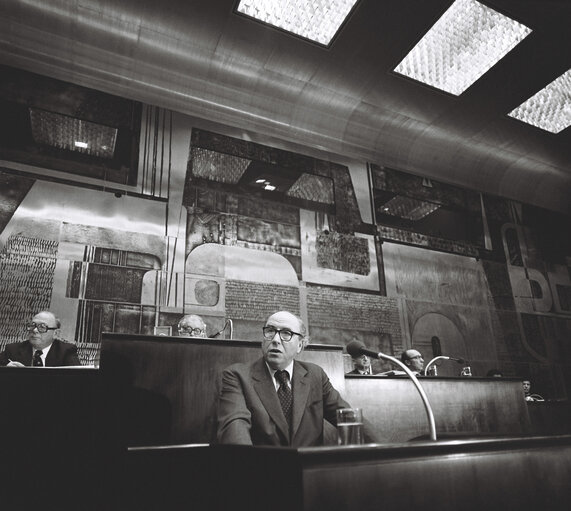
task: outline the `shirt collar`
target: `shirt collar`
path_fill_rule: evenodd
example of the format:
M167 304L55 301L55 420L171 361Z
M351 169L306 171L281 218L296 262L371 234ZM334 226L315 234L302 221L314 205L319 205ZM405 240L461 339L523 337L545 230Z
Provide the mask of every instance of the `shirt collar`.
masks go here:
M45 365L47 355L53 344L53 341L51 344L46 347L41 349L42 353L40 357L41 357L44 367ZM34 355L37 350L38 352L38 349L32 346L32 354Z
M267 368L269 372L273 382L276 389L277 390L281 384L276 380L275 375L276 369L273 369L265 362ZM293 373L294 361L292 360L289 365L284 368L284 370L288 372L289 377L290 385L293 380Z

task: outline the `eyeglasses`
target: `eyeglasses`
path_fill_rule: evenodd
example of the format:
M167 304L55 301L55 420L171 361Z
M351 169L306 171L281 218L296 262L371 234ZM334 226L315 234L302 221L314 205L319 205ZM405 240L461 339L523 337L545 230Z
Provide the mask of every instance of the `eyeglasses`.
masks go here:
M31 322L25 325L26 330L28 331L32 331L35 329L37 329L39 333L45 333L49 330L55 330L58 328L56 327L48 327L47 325L42 323L38 324Z
M195 328L184 326L179 326L178 329L179 332L183 332L198 336L199 335L204 332L203 328Z
M288 329L278 329L272 326L264 326L263 329L263 334L266 340L271 340L274 338L276 333L278 333L280 340L284 342L288 342L292 340L293 335L298 335L302 338L302 334L292 331Z

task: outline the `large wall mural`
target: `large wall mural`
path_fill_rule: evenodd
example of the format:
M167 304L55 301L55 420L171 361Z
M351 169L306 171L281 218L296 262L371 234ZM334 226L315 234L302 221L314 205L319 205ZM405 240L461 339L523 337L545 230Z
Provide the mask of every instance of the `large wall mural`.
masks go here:
M197 128L187 116L108 98L98 115L83 114L91 94L82 89L79 104L59 104L59 114L103 122L114 104L124 109L117 123L126 168L114 170L112 183L106 180L105 164L75 153L58 172L59 164L71 149L36 150L34 162L22 159L22 147L15 147L18 157L10 161L11 148L4 143L0 182L0 346L24 338L23 324L39 309L52 309L62 320L61 337L78 343L83 364L95 363L103 331L147 334L169 333L184 313L199 313L205 318L208 334L228 338L227 319L233 320L233 338L259 340L262 321L273 311L285 308L301 315L308 324L312 342L344 345L356 338L375 350L398 356L405 347L419 348L427 362L437 351L468 360L476 377L497 366L506 376L531 377L536 392L554 399L568 398L571 388L571 224L570 218L373 164L350 169L345 165ZM23 102L32 92L21 95L13 85L2 90L27 123ZM438 366L439 375L457 376L460 368L450 362ZM50 94L33 103L40 109L50 110ZM133 111L141 126L118 122ZM140 131L138 154L131 142ZM39 166L44 153L51 157L44 167ZM377 361L376 371L391 368Z

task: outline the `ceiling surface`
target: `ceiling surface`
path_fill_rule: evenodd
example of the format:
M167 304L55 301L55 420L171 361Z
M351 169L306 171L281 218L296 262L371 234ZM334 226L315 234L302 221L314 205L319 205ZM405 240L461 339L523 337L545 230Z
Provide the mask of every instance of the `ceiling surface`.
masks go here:
M458 98L396 74L391 71L451 4L452 0L361 0L329 49L324 48L234 13L235 0L2 0L0 7L0 63L235 127L257 141L270 137L323 152L388 167L571 214L571 127L554 135L506 116L509 112L571 67L571 2L564 0L484 0L485 4L530 27L534 32Z

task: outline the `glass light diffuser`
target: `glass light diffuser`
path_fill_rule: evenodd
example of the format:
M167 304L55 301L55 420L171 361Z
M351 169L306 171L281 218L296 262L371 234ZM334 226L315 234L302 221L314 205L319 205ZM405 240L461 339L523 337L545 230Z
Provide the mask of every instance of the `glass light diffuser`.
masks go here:
M440 205L404 196L397 195L383 205L383 213L393 216L414 221L418 221L432 213L440 208Z
M358 0L241 0L237 8L238 12L323 45L328 46Z
M571 68L507 115L552 133L558 133L565 129L571 125Z
M477 80L527 36L531 33L531 29L496 11L474 0L456 0L452 5L399 64L393 71L458 96Z
M29 108L30 120L33 140L37 143L47 145L58 148L77 152L101 158L112 159L114 155L118 129L75 118L65 115L33 108Z

